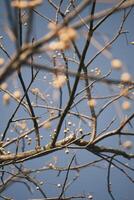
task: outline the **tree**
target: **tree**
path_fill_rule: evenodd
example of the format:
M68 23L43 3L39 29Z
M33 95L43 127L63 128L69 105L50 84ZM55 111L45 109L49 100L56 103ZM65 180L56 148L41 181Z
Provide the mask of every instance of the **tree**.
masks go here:
M101 174L104 168L105 174L103 179L109 196L103 193L102 199L123 199L120 189L116 192L115 185L115 180L118 184L122 184L117 179L113 177L114 173L120 174L126 177L132 185L134 181L132 175L134 169L132 165L134 157L133 151L133 138L134 134L133 127L134 118L133 105L133 95L134 83L132 77L133 69L126 63L132 63L132 55L127 55L124 59L123 50L132 51L133 47L133 40L128 37L131 32L130 23L132 16L134 1L125 0L121 1L93 1L89 0L79 1L72 0L68 1L51 1L33 0L29 1L16 0L12 1L1 1L1 13L2 20L1 25L0 50L1 54L0 63L1 67L0 80L1 100L4 106L1 105L1 125L0 162L1 170L0 197L3 199L10 199L17 198L17 187L27 186L23 189L26 193L19 198L44 199L98 199L97 193L100 193L93 182L94 174ZM93 187L94 191L90 190L90 188L83 190L83 181ZM130 193L123 198L132 198L132 189ZM121 192L126 195L127 190ZM32 187L37 189L32 192ZM131 56L129 62L127 56ZM88 174L90 174L91 180L89 180ZM96 170L97 167L101 168Z

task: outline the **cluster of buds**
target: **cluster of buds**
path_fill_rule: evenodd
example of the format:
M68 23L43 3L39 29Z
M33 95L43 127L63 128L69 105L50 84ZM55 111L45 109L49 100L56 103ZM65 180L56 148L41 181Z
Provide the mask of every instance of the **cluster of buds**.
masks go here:
M50 48L48 49L52 51L57 50L65 50L71 47L71 41L74 41L76 39L77 35L77 33L73 28L69 27L64 27L59 30L58 31L58 26L54 24L50 23L49 26L49 28L53 31L57 31L57 35L59 40L58 41L54 41L50 43L48 48Z
M66 82L66 76L63 74L59 74L55 76L54 76L52 84L54 88L58 88L57 89L62 87Z
M5 93L3 96L3 103L6 105L8 105L10 101L11 97L9 93ZM20 90L15 90L13 93L14 98L19 101L21 99L22 95ZM3 89L6 89L7 88L7 84L5 83L4 83L0 86L2 90Z

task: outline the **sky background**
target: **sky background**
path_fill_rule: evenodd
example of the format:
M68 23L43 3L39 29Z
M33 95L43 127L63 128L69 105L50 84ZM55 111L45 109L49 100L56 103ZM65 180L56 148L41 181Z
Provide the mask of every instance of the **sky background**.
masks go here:
M124 26L124 31L127 31L126 35L120 36L112 46L110 49L110 58L108 58L104 55L101 55L96 58L89 68L89 71L96 68L96 67L100 69L102 74L107 74L111 68L111 59L115 58L120 59L123 63L122 71L113 70L110 76L111 79L120 79L121 73L125 72L129 72L134 79L134 68L133 64L134 54L134 46L128 43L134 41L134 12L133 8ZM98 200L102 199L107 200L111 199L107 191L107 164L104 160L100 165L88 167L89 168L82 169L77 179L67 191L66 195L86 194L93 195L93 200ZM31 161L26 162L25 167L33 169L37 169L50 163L56 160L58 166L67 166L70 162L70 160L76 152L78 164L83 164L94 160L98 157L84 150L70 150L69 154L66 154L65 151L53 153L52 155L47 156ZM117 200L132 200L134 195L134 187L127 177L124 176L123 173L113 167L111 173L112 190ZM99 44L103 45L104 41L104 38L112 39L116 33L123 17L123 12L119 12L109 18L98 28L93 37ZM65 173L61 173L59 177L57 172L53 172L51 169L42 173L35 173L39 180L45 183L41 186L48 196L55 196L60 194L61 188L58 188L58 184L64 183ZM122 99L118 103L106 110L100 117L98 123L98 133L100 133L111 120L115 117L117 118L116 122L111 127L111 129L117 128L120 121L125 115L130 115L134 110L134 103L131 99L132 108L128 111L121 111L120 116L117 109L121 107ZM45 72L40 72L36 80L32 85L32 88L37 87L47 95L47 100L51 106L58 105L58 100L55 99L54 94L58 94L52 88L51 81L53 75ZM16 200L32 199L36 198L38 199L42 197L36 187L32 184L32 194L30 194L25 185L17 182L11 185L3 194L11 197ZM12 56L15 48L9 36L8 30L7 13L4 2L3 0L0 0L0 31L1 41L7 51ZM44 36L49 31L48 26L48 22L35 13L34 18L32 37L37 40ZM8 120L16 106L17 105L15 101L10 102L10 106L4 106L2 100L3 93L1 91L0 96L1 99L0 104L0 132L2 133L6 126ZM43 5L38 7L37 11L41 14L53 19L55 18L55 10L45 1L43 1ZM93 96L101 96L110 94L113 88L109 89L105 84L96 84L93 91ZM69 115L65 121L71 121L75 126L70 128L71 133L77 128L82 128L85 132L88 131L87 127L79 120ZM37 63L51 65L51 58L49 53L45 53L34 57ZM12 77L7 80L9 86L8 88L12 93L15 89L20 88L20 84L18 80L16 80L16 73ZM85 27L78 32L77 44L80 50L82 50L85 37L87 31ZM116 136L115 138L106 139L100 144L108 146L117 147L118 145L118 140ZM97 51L93 41L87 53L86 62L88 62ZM97 3L96 12L109 8L113 4ZM57 121L52 122L52 126L50 130L45 131L45 138L44 143L50 139L50 135ZM90 113L85 106L85 101L78 106L79 112L86 114ZM25 83L28 84L30 79L30 71L25 68L23 72ZM66 105L67 99L67 87L64 85L63 92L63 105ZM43 109L35 109L36 114L40 116L45 115L44 118L48 117ZM69 175L69 180L71 180L79 174L75 171L71 171ZM87 15L92 7L88 6L81 14L82 17ZM96 108L97 112L101 108L105 101L98 101ZM26 115L25 111L21 108L16 117L21 117ZM5 58L5 62L9 61L4 53L0 49L0 57ZM70 69L76 70L78 65L70 63ZM66 10L68 1L65 0L61 9ZM8 134L9 139L15 135L15 133L11 130ZM79 85L78 90L83 89L84 83L82 80ZM68 51L67 55L72 57L74 56L72 51ZM23 25L23 31L24 35L27 27L25 23ZM131 161L124 160L121 157L121 161L129 163ZM129 171L129 176L133 176L133 172ZM72 85L74 78L69 79ZM130 139L128 137L123 137L122 140ZM30 92L30 97L34 100L35 99ZM12 170L12 166L9 166L8 171ZM42 136L44 133L44 129L41 129ZM134 162L131 162L131 166L134 167ZM13 151L13 147L11 145L11 149L6 149ZM130 126L127 126L127 130L129 130ZM31 148L33 144L26 149ZM55 1L53 2L57 3L60 1ZM132 124L134 124L134 120L132 120ZM60 63L60 57L58 61ZM130 152L134 150L132 148ZM31 124L29 124L30 129Z

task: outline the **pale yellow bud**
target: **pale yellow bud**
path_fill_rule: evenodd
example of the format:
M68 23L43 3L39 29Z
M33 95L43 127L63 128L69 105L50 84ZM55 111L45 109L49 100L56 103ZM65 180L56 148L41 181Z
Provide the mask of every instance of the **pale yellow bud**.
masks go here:
M40 92L38 88L33 88L32 87L31 92L35 95L39 94L39 92Z
M50 51L61 50L65 50L71 47L71 41L75 40L77 36L77 32L72 28L68 27L65 27L63 28L57 32L58 38L59 36L59 41L55 41L50 43L48 47L48 48ZM54 31L58 28L58 26L52 23L50 23L49 26L50 29Z
M9 104L10 100L10 95L6 93L3 95L3 102L5 105Z
M51 124L50 120L49 120L45 122L43 126L46 130L47 129L51 128Z
M59 31L59 37L61 41L66 41L64 42L68 41L72 41L75 40L77 36L77 31L76 33L75 29L69 27L65 27Z
M96 106L96 100L94 99L90 99L87 103L89 107L93 107Z
M0 87L1 89L6 90L8 86L9 85L5 82L1 84Z
M56 42L51 42L48 47L48 48L50 51L61 50L65 50L69 48L70 48L71 44L69 42L59 41L54 41Z
M18 90L16 90L16 92L15 90L13 94L15 98L19 100L21 97L22 96L20 91Z
M122 109L125 110L129 110L131 107L131 103L128 101L124 101L122 104Z
M112 68L117 69L121 69L123 65L122 61L118 59L113 59L111 62L111 64Z
M129 140L125 140L127 141L123 142L123 145L122 143L123 148L127 149L131 149L133 146L133 142Z
M0 65L3 65L5 61L3 58L0 58Z
M26 121L24 119L21 123L21 129L25 130L27 127Z
M62 87L66 82L66 76L64 75L58 75L54 77L53 84L52 82L53 87L58 88Z
M126 82L131 81L131 75L127 72L123 73L121 75L121 81Z

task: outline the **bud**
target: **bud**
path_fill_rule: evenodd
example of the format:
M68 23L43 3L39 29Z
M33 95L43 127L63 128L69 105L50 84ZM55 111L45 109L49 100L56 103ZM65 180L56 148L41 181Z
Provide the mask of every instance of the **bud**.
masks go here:
M59 75L58 75L54 77L53 84L52 83L53 87L58 88L62 87L66 82L66 76L61 74Z
M133 142L129 140L125 140L127 141L123 142L122 146L124 147L122 148L128 149L128 150L132 148L133 146Z
M89 107L93 107L96 106L96 102L95 99L90 99L87 103Z
M124 101L122 104L122 109L125 110L129 110L131 107L131 103L128 101Z
M123 64L122 65L122 61L118 59L113 59L111 62L111 64L112 68L117 69L121 69Z
M5 82L1 84L0 87L1 89L6 90L8 86L9 85Z
M49 120L45 122L43 126L46 130L47 129L51 128L51 124L50 120Z
M75 31L76 30L70 27L65 27L63 28L59 31L59 36L60 40L66 42L75 40L77 36L77 32Z
M9 104L10 99L10 95L6 93L3 95L3 102L5 105Z
M19 90L15 90L17 91L14 91L13 96L14 94L14 96L18 101L21 97L21 92Z
M3 65L5 61L3 58L0 58L0 65Z
M123 73L121 75L121 81L126 82L131 81L131 75L127 72Z

